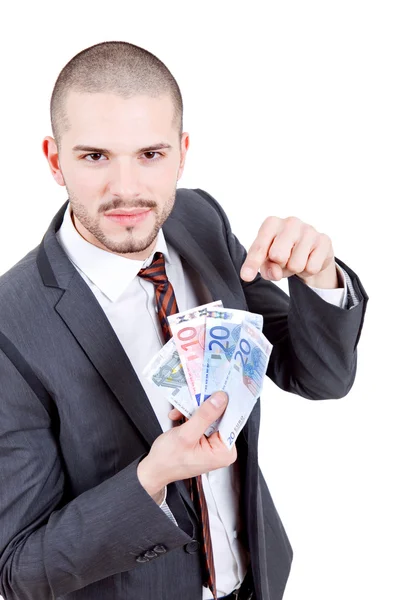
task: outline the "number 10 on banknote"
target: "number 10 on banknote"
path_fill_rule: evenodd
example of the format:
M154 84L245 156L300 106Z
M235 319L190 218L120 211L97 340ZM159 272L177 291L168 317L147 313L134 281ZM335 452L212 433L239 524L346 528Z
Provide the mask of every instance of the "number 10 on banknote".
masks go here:
M197 406L200 406L202 375L203 371L204 345L207 313L207 309L222 306L222 302L219 300L189 310L169 316L168 320L171 331L175 340L176 348L181 359L183 370L185 374L189 390Z

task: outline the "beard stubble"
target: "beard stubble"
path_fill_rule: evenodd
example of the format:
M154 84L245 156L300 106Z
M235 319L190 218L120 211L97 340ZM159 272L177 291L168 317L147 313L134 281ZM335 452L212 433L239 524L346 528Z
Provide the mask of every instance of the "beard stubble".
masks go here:
M70 203L73 215L98 242L108 250L114 253L122 254L137 253L142 252L149 248L156 238L160 229L172 211L175 204L176 188L172 193L163 206L161 212L158 211L158 206L156 202L148 200L140 200L131 204L127 204L117 200L105 205L101 209L101 215L108 211L123 208L129 209L138 208L148 208L152 209L155 216L155 223L150 233L145 238L134 238L135 227L125 227L126 235L126 239L122 241L115 241L106 235L100 226L100 216L91 217L84 205L67 189Z

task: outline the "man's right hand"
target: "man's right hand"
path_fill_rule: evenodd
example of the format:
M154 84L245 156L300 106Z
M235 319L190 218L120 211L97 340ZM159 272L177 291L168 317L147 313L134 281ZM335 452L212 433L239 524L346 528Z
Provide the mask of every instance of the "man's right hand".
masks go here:
M204 433L212 423L222 415L228 403L228 398L225 392L216 392L203 402L188 421L165 432L155 439L147 456L139 463L137 473L140 482L150 495L154 496L168 484L174 481L190 478L231 464L237 460L237 452L235 443L229 451L217 431L207 438ZM222 399L222 406L216 407L213 402Z

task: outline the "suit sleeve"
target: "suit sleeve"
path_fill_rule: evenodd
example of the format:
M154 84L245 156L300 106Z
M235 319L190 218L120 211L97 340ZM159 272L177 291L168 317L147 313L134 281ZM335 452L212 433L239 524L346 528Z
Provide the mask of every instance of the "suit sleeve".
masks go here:
M144 454L112 477L65 504L63 496L67 480L58 446L50 428L50 417L28 384L6 355L0 351L0 593L6 600L49 600L82 588L94 582L120 572L141 567L140 559L146 551L156 547L165 553L188 542L192 539L171 521L141 485L137 477L137 467Z
M358 305L354 303L349 293L348 300L353 309L349 310L341 308L325 301L296 275L289 278L289 296L273 282L264 280L259 273L252 282L246 282L240 279L240 269L245 260L247 252L232 231L227 217L221 206L206 191L197 190L218 211L225 226L228 249L243 290L249 311L263 315L264 322L263 333L274 346L266 373L281 389L312 400L341 398L348 394L354 382L357 362L357 346L361 334L368 297L357 275L339 259L335 257L336 262L345 270L351 282L350 288L357 294Z

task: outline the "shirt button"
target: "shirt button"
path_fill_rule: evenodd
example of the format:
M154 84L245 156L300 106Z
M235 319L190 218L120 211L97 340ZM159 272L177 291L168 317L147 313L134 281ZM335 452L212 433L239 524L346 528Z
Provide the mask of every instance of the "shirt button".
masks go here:
M237 532L238 531L234 530L233 535L234 538L236 539L238 536Z

